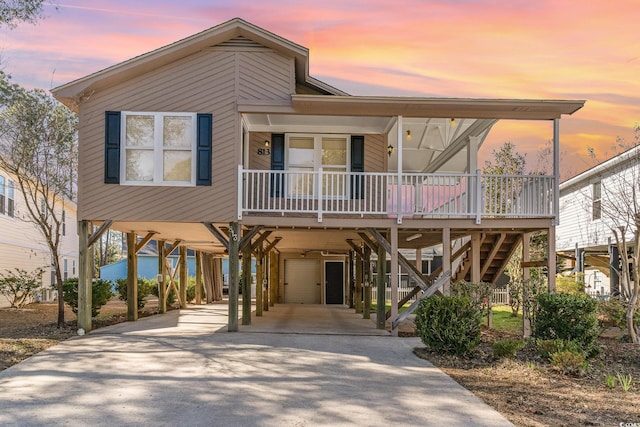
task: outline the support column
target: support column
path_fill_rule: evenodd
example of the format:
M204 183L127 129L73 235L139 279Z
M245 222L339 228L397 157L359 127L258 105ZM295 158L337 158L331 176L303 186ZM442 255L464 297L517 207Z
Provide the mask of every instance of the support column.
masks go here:
M195 271L196 269L195 278L195 301L196 305L201 305L202 301L202 268L201 264L202 260L202 255L201 251L195 251Z
M529 315L530 309L530 271L529 267L522 268L523 304L522 311L523 309L523 338L529 338L531 335L531 320ZM530 261L530 233L523 233L522 238L522 262L525 263Z
M357 252L355 255L355 284L354 293L355 313L363 313L362 290L362 258Z
M481 277L480 274L481 270L480 255L480 243L481 238L480 233L474 232L471 236L471 282L477 283L481 281Z
M442 259L442 272L445 273L448 271L452 271L451 254L452 250L451 245L451 232L450 228L444 228L442 231L443 248ZM443 286L443 295L450 295L450 280L447 280Z
M548 293L555 293L556 289L556 249L555 226L552 225L548 230L548 252L547 250L548 258Z
M228 295L229 299L228 320L228 332L234 332L238 331L238 314L239 274L239 226L237 222L233 222L229 224L229 291Z
M263 261L262 246L262 242L258 248L256 259L256 316L263 316L263 295L264 297L263 288L264 288L263 281L263 267L262 265Z
M371 266L371 262L370 258L371 254L371 250L366 244L363 249L364 252L363 265L364 263L363 270L364 279L363 277L364 289L364 296L363 319L370 319L372 300Z
M270 294L269 303L272 308L275 304L277 299L277 290L279 285L278 266L279 261L277 253L275 251L271 251L269 258L269 268Z
M180 309L186 309L187 301L188 276L187 261L187 250L186 246L180 246L179 250L180 258L179 274L180 296Z
M166 249L165 244L167 243L163 240L157 240L158 254L158 303L159 313L162 314L166 313L166 287L165 283L166 279Z
M394 320L398 317L398 280L399 276L398 253L398 228L394 226L391 230L391 319ZM397 328L393 328L393 322L391 332L392 336L398 336L398 332Z
M348 297L348 304L349 308L355 308L355 297L354 293L355 289L354 288L355 284L354 275L355 274L354 267L354 251L350 250L348 254L348 276L349 280Z
M386 317L386 251L382 245L378 245L377 276L377 297L376 320L377 329L385 329Z
M252 300L251 295L251 245L250 243L242 250L242 269L243 275L242 298L243 305L242 314L242 325L251 325L251 304Z
M263 311L268 311L269 309L270 290L269 265L269 253L263 253L262 263L264 279L263 280L264 284L263 295Z
M87 333L92 330L91 310L92 290L90 253L88 245L89 237L89 221L83 220L79 222L78 235L79 233L79 252L78 277L78 310L77 321L78 329L82 329Z
M617 245L614 244L609 246L610 262L609 260L610 280L610 294L613 296L619 295L620 291L620 261L619 250Z
M127 321L136 321L138 318L138 309L137 305L138 293L137 275L136 234L130 231L127 235L127 313Z

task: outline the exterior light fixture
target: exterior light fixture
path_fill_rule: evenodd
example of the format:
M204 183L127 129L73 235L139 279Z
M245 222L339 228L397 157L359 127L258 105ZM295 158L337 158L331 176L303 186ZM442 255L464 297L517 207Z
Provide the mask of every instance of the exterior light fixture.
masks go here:
M412 131L408 130L406 132L407 134L407 138L406 136L407 141L411 141L412 137L411 132Z
M395 150L395 149L390 143L387 148L388 156L390 157Z
M265 140L264 142L264 146L267 148L269 148L270 144L270 141L269 140Z
M405 239L407 242L418 239L418 238L422 237L422 235L421 233L417 233L409 236Z
M455 118L451 118L450 123L451 127L454 127L456 124Z

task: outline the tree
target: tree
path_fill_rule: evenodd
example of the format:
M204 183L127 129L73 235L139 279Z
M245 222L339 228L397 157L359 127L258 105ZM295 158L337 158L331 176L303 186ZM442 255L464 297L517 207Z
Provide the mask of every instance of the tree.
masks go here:
M15 28L19 22L35 23L39 20L44 18L44 14L43 7L46 1L42 0L0 0L0 27L5 26L11 29Z
M492 152L494 159L485 161L485 166L482 171L483 175L483 185L485 188L485 212L496 214L494 213L502 214L509 213L515 205L523 187L523 181L519 176L524 174L525 166L525 156L517 152L513 143L509 142L505 142L499 149Z
M40 286L41 279L44 269L39 268L31 272L21 269L15 267L14 272L7 270L6 273L0 273L0 294L4 295L10 302L12 308L22 308L35 293Z
M610 228L620 255L621 265L617 270L620 286L620 297L625 305L626 315L626 325L631 341L636 344L640 344L640 333L639 328L634 319L635 313L640 304L640 125L635 125L634 130L634 138L630 143L618 137L613 151L622 151L618 156L618 160L607 175L601 175L600 212L603 222ZM592 158L596 161L596 152L592 147L589 151ZM597 202L589 193L592 205Z
M77 164L77 116L42 90L26 91L20 88L20 96L13 97L9 105L0 112L0 167L15 176L18 188L25 200L25 209L16 213L16 217L33 223L41 233L50 251L55 272L58 295L58 327L64 326L64 309L60 255L60 248L62 232L62 219L65 201L74 199Z

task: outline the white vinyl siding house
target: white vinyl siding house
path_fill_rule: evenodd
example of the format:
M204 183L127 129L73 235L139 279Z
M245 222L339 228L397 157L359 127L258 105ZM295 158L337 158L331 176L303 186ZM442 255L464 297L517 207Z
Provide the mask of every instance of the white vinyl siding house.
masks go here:
M30 272L39 268L43 268L42 287L46 289L51 289L51 254L44 239L34 224L28 220L25 202L20 191L14 188L15 179L0 169L0 185L2 182L2 178L11 183L12 194L5 190L5 196L10 202L11 210L5 210L4 214L0 211L0 272L4 273L8 270L12 271L17 268ZM78 245L76 219L76 207L74 203L66 201L64 205L65 231L61 241L61 266L65 261L68 265L75 266L78 260ZM0 307L9 305L4 297L0 295ZM45 292L44 297L52 297L52 292ZM71 276L71 272L67 270Z

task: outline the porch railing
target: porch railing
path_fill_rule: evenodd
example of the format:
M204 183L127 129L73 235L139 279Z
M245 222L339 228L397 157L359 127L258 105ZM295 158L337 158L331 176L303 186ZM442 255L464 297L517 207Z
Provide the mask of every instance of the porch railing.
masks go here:
M389 173L294 170L283 171L261 170L243 170L241 166L238 173L240 185L238 203L239 213L317 214L319 222L325 214L355 215L361 216L372 215L398 218L399 222L405 217L460 218L475 218L478 223L482 218L501 217L521 218L554 216L555 181L553 176L531 175L491 175L458 173L454 174L424 174L410 173L399 176L395 173Z

